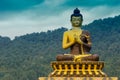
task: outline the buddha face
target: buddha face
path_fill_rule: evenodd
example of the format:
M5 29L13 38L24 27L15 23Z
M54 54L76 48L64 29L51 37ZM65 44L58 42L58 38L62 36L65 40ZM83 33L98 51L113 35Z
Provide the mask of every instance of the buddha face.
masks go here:
M80 27L82 24L82 20L80 16L75 17L77 16L73 16L71 20L71 23L73 27Z

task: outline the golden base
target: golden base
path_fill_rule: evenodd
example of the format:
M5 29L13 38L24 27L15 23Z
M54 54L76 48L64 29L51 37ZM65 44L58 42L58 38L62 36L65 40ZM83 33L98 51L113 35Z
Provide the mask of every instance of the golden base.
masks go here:
M66 61L56 61L51 63L52 65L53 70L55 70L48 76L53 77L106 77L107 75L103 72L102 71L102 70L104 66L104 62L96 61L84 61L80 62Z
M37 80L118 80L118 78L116 77L39 77L39 79Z

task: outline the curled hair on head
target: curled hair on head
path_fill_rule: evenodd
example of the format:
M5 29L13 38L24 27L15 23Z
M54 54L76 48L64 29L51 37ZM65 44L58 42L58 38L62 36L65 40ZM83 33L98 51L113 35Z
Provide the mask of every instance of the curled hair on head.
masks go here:
M71 21L73 16L78 17L80 16L82 21L83 21L83 17L81 13L80 15L80 11L78 8L74 9L72 16L71 14L71 19L70 19Z

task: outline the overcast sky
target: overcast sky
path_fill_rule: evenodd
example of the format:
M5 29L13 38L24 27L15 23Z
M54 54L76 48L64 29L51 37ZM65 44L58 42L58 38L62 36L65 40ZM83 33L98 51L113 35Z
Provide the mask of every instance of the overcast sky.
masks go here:
M39 32L43 31L52 30L62 27L71 28L70 20L70 16L75 8L78 7L83 15L84 19L83 25L84 24L88 24L92 22L93 20L102 18L113 17L119 15L120 15L120 0L0 0L0 35L3 36L7 36L11 38L12 39L16 36L24 35L24 34L28 33Z

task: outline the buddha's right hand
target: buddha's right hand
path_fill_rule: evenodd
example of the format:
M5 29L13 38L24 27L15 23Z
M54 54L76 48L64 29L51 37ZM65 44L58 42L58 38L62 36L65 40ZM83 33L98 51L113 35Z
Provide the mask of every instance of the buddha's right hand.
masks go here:
M75 33L74 35L74 37L73 41L76 42L78 37Z
M83 44L83 43L79 36L75 35L74 36L74 41L80 43L78 44Z
M82 40L78 38L77 41L79 44L83 44L83 41Z

